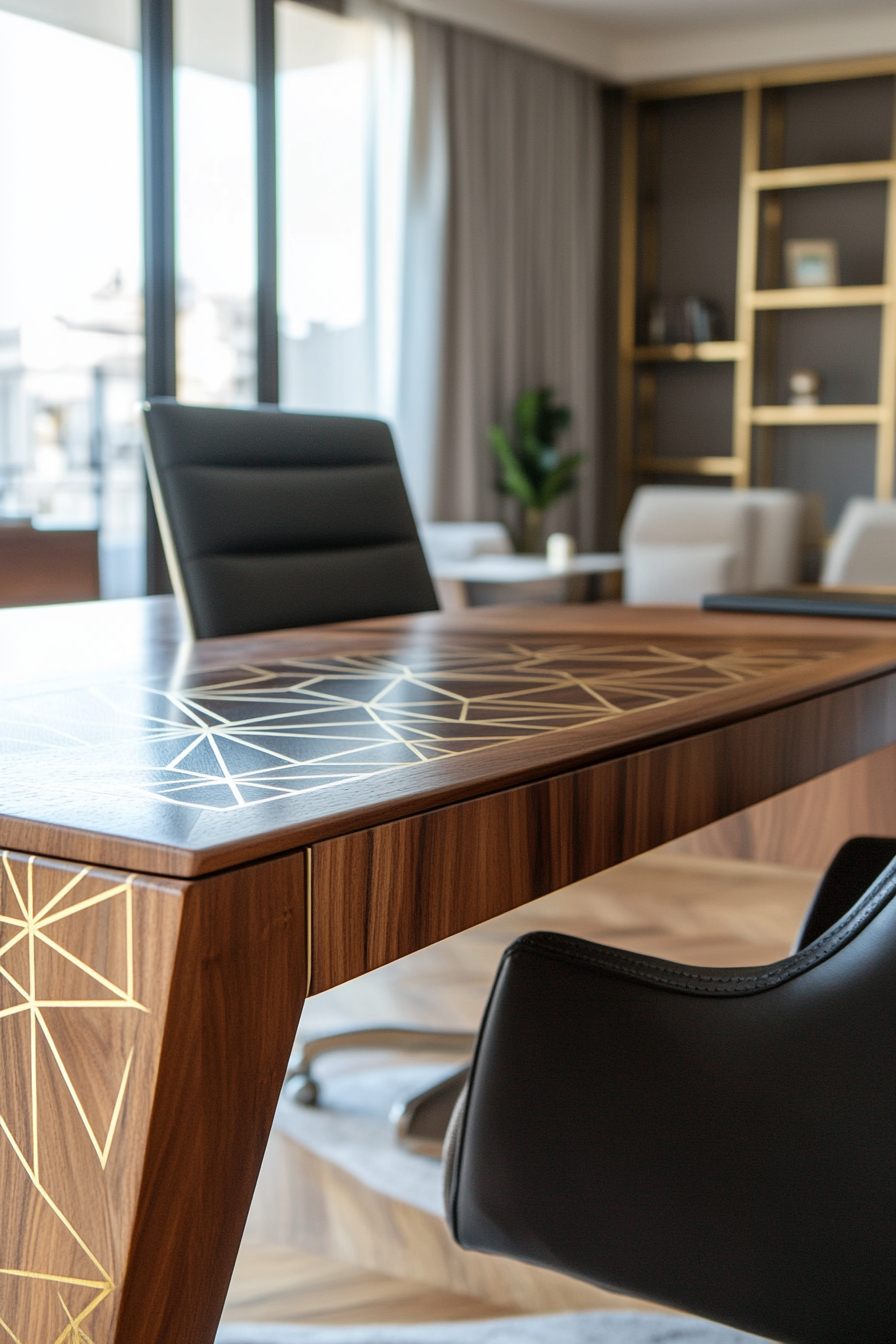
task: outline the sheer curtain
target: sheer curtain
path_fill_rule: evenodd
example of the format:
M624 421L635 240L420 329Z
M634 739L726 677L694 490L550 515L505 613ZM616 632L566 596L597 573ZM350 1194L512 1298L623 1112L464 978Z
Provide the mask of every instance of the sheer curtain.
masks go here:
M410 23L399 11L364 0L351 4L345 18L282 0L277 4L281 403L292 408L363 413L394 419L399 395L407 164L413 70Z
M574 424L566 446L586 453L579 492L555 507L549 522L576 533L581 546L593 546L596 505L600 134L600 91L595 79L546 58L369 0L351 0L345 18L278 0L282 402L286 407L374 414L392 421L409 491L420 519L495 519L507 505L494 491L494 471L486 436L490 423L507 422L514 400L528 386L549 384L574 411Z
M402 279L402 332L399 381L396 408L396 429L406 481L419 517L428 520L435 516L435 482L441 397L445 257L450 165L447 72L447 30L441 25L416 18L410 22L413 40L413 83L405 196L405 240Z

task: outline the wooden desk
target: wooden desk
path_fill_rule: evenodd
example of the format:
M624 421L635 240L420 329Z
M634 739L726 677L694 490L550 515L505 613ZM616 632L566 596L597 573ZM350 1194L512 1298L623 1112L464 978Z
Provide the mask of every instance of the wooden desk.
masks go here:
M7 848L0 877L0 1189L0 1319L22 1344L89 1339L100 1344L210 1344L219 1317L306 989L319 991L896 741L896 639L878 624L598 607L470 611L182 645L172 602L153 600L0 613L0 844Z

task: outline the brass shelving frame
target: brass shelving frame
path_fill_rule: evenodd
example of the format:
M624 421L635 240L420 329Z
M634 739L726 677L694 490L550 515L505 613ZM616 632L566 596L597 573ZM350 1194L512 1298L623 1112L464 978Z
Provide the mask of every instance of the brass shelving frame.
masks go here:
M620 503L624 512L636 482L657 473L729 478L735 488L772 483L772 427L792 425L877 425L875 487L878 499L893 496L896 447L896 91L891 159L869 162L762 168L763 98L766 94L766 157L779 165L783 147L783 104L776 92L789 85L896 74L896 56L779 68L641 86L629 89L624 109L620 268L618 432ZM649 177L656 174L659 151L658 120L645 108L647 124L639 127L640 105L662 99L734 91L743 93L741 172L737 255L735 340L692 345L637 346L636 311L639 277L646 292L656 288L658 246L658 203L653 192L641 190L640 139ZM773 394L774 328L770 328L762 368L756 365L756 313L771 315L784 310L849 306L881 308L881 336L877 402L870 404L802 406L756 404L754 394L758 380L761 395ZM758 288L758 267L762 261L766 277L779 284L781 191L876 181L888 183L883 284L810 288ZM689 361L730 362L735 366L731 456L657 457L653 447L657 365Z

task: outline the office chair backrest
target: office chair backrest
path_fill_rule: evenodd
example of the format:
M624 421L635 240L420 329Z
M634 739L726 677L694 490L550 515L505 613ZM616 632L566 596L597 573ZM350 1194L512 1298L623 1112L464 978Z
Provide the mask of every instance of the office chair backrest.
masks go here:
M387 424L377 420L286 412L273 408L231 409L188 406L160 397L144 407L149 473L171 576L195 636L204 638L436 609L437 603Z
M526 934L505 952L477 1041L467 1097L459 1103L446 1144L447 1212L455 1236L465 1248L512 1256L791 1344L891 1344L896 1316L896 863L890 863L854 906L855 884L896 850L893 842L855 840L840 853L818 893L816 914L841 917L797 954L766 967L722 969L683 966L553 933Z

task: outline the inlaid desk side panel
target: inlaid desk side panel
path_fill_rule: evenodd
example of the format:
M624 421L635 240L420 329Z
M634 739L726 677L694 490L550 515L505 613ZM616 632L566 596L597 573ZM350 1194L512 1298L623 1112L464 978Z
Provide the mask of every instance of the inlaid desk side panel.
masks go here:
M192 883L159 881L5 852L0 870L0 1334L25 1344L171 1344L212 1344L301 1011L306 981L303 853Z
M305 854L296 853L190 884L184 888L184 911L176 955L133 1237L114 1338L115 1344L213 1344L298 1024L306 987Z
M631 756L319 843L312 847L312 993L319 992L595 872L688 833L896 741L896 676L885 677Z
M183 904L183 886L5 852L0 870L0 1083L0 1316L7 1336L26 1344L52 1344L58 1340L111 1341L137 1202Z

